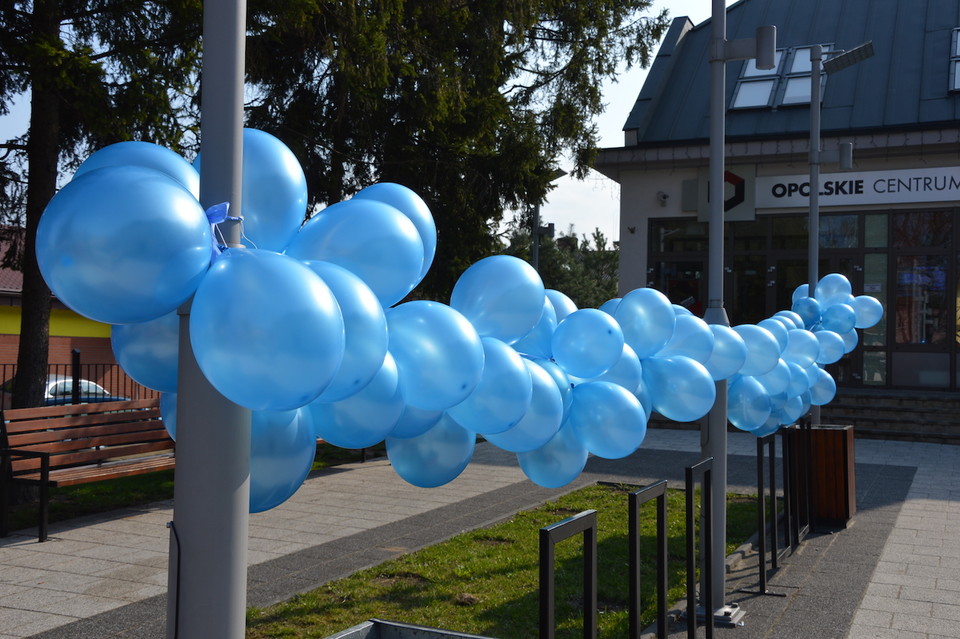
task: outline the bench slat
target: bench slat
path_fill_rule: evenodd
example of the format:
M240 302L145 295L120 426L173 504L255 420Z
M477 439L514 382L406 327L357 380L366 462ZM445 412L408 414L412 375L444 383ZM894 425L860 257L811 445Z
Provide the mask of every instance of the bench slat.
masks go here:
M175 467L175 458L171 455L160 457L155 457L128 462L122 462L108 466L88 466L59 470L51 474L50 485L54 487L70 486L121 477L131 476L172 469ZM40 481L40 472L21 475L22 479L32 481Z
M3 410L4 419L8 421L17 421L97 413L104 413L128 410L135 410L152 408L158 406L158 400L154 398L97 403L10 409Z
M119 423L151 419L160 419L160 413L158 409L134 410L116 411L108 413L94 413L57 418L47 418L16 421L7 421L4 426L9 436L41 430L45 431Z
M146 436L151 433L167 433L160 420L148 420L100 426L90 426L82 428L74 428L55 431L42 431L13 434L8 436L9 446L15 448L27 448L35 450L45 449L41 445L51 443L101 437L130 433L142 433Z
M172 451L171 441L160 441L114 447L109 450L109 454L105 455L103 450L93 449L61 454L51 457L51 469L102 462L163 451ZM15 475L27 470L38 470L41 466L41 460L34 458L13 460L12 465Z

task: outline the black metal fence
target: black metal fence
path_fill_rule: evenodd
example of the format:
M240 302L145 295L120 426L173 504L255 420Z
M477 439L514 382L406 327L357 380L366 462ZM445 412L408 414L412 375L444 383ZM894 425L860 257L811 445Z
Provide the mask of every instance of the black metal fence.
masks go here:
M81 351L74 351L71 364L49 364L43 404L58 404L105 401L116 399L147 399L159 397L159 392L140 385L126 374L117 364L83 363ZM16 364L0 364L0 397L3 409L12 406L12 394L17 368Z

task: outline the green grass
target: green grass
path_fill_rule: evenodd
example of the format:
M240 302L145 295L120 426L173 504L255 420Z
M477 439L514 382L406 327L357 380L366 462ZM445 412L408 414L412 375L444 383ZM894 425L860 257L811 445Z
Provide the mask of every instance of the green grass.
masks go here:
M599 638L626 637L628 629L627 489L595 485L570 494L490 528L465 533L450 540L360 572L268 609L250 609L247 618L247 637L252 639L282 637L325 637L375 617L496 637L534 637L538 635L539 529L587 509L598 510L598 568ZM557 637L582 637L582 560L580 535L556 546ZM676 602L685 596L684 494L677 491L668 491L669 602ZM644 626L654 620L655 530L654 503L649 503L641 513L642 564L641 575ZM728 553L747 539L756 529L756 498L732 496L728 501Z

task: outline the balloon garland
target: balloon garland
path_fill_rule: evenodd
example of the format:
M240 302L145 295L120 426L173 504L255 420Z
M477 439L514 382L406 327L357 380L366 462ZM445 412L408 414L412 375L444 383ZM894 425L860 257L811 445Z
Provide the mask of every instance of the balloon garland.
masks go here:
M199 177L196 166L169 150L144 142L122 142L94 152L46 207L37 232L37 256L42 274L56 296L81 315L113 325L112 345L119 363L135 381L159 391L165 424L175 438L179 326L177 308L192 297L189 338L200 368L220 394L253 411L251 462L251 512L272 508L292 496L308 473L317 436L341 448L364 448L385 440L388 456L399 477L422 488L442 485L456 478L470 462L478 433L495 445L516 454L522 471L536 484L558 488L579 476L590 454L606 458L626 457L642 444L652 410L676 421L696 421L714 405L717 380L728 380L728 421L761 437L834 399L836 383L822 367L838 360L858 344L857 330L876 325L884 311L879 301L866 295L854 297L848 279L837 273L823 277L811 297L805 284L794 292L792 307L754 325L710 326L654 289L639 288L596 309L578 309L563 292L546 289L536 270L518 258L501 255L485 258L468 267L457 281L448 304L432 301L399 302L422 281L436 254L436 226L424 201L408 187L378 183L318 213L301 226L307 200L304 174L287 146L266 132L245 129L243 159L243 247L226 249L218 240L215 224L229 216L228 204L205 210L198 203Z

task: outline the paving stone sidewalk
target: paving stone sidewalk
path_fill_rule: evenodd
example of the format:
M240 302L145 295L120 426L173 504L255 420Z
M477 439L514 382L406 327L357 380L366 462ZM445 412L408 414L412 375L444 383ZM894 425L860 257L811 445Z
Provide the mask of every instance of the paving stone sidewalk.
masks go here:
M756 555L749 555L729 578L727 601L740 601L747 612L744 627L726 631L759 637L806 636L913 639L960 636L960 446L856 440L858 514L850 528L834 535L814 535L771 576L770 589L783 588L788 597L764 597L735 592L757 583ZM637 454L618 461L593 459L578 481L560 491L538 488L523 477L514 456L482 443L464 474L452 483L436 489L419 489L400 482L385 459L339 467L313 475L290 501L273 510L250 517L248 603L264 606L395 556L439 541L462 531L494 523L559 494L602 479L644 484L663 478L681 486L684 467L699 460L699 432L653 428ZM0 638L164 637L168 532L165 525L173 516L170 502L52 525L50 542L38 544L32 529L0 540ZM755 492L755 439L747 433L730 433L729 483L731 491Z

